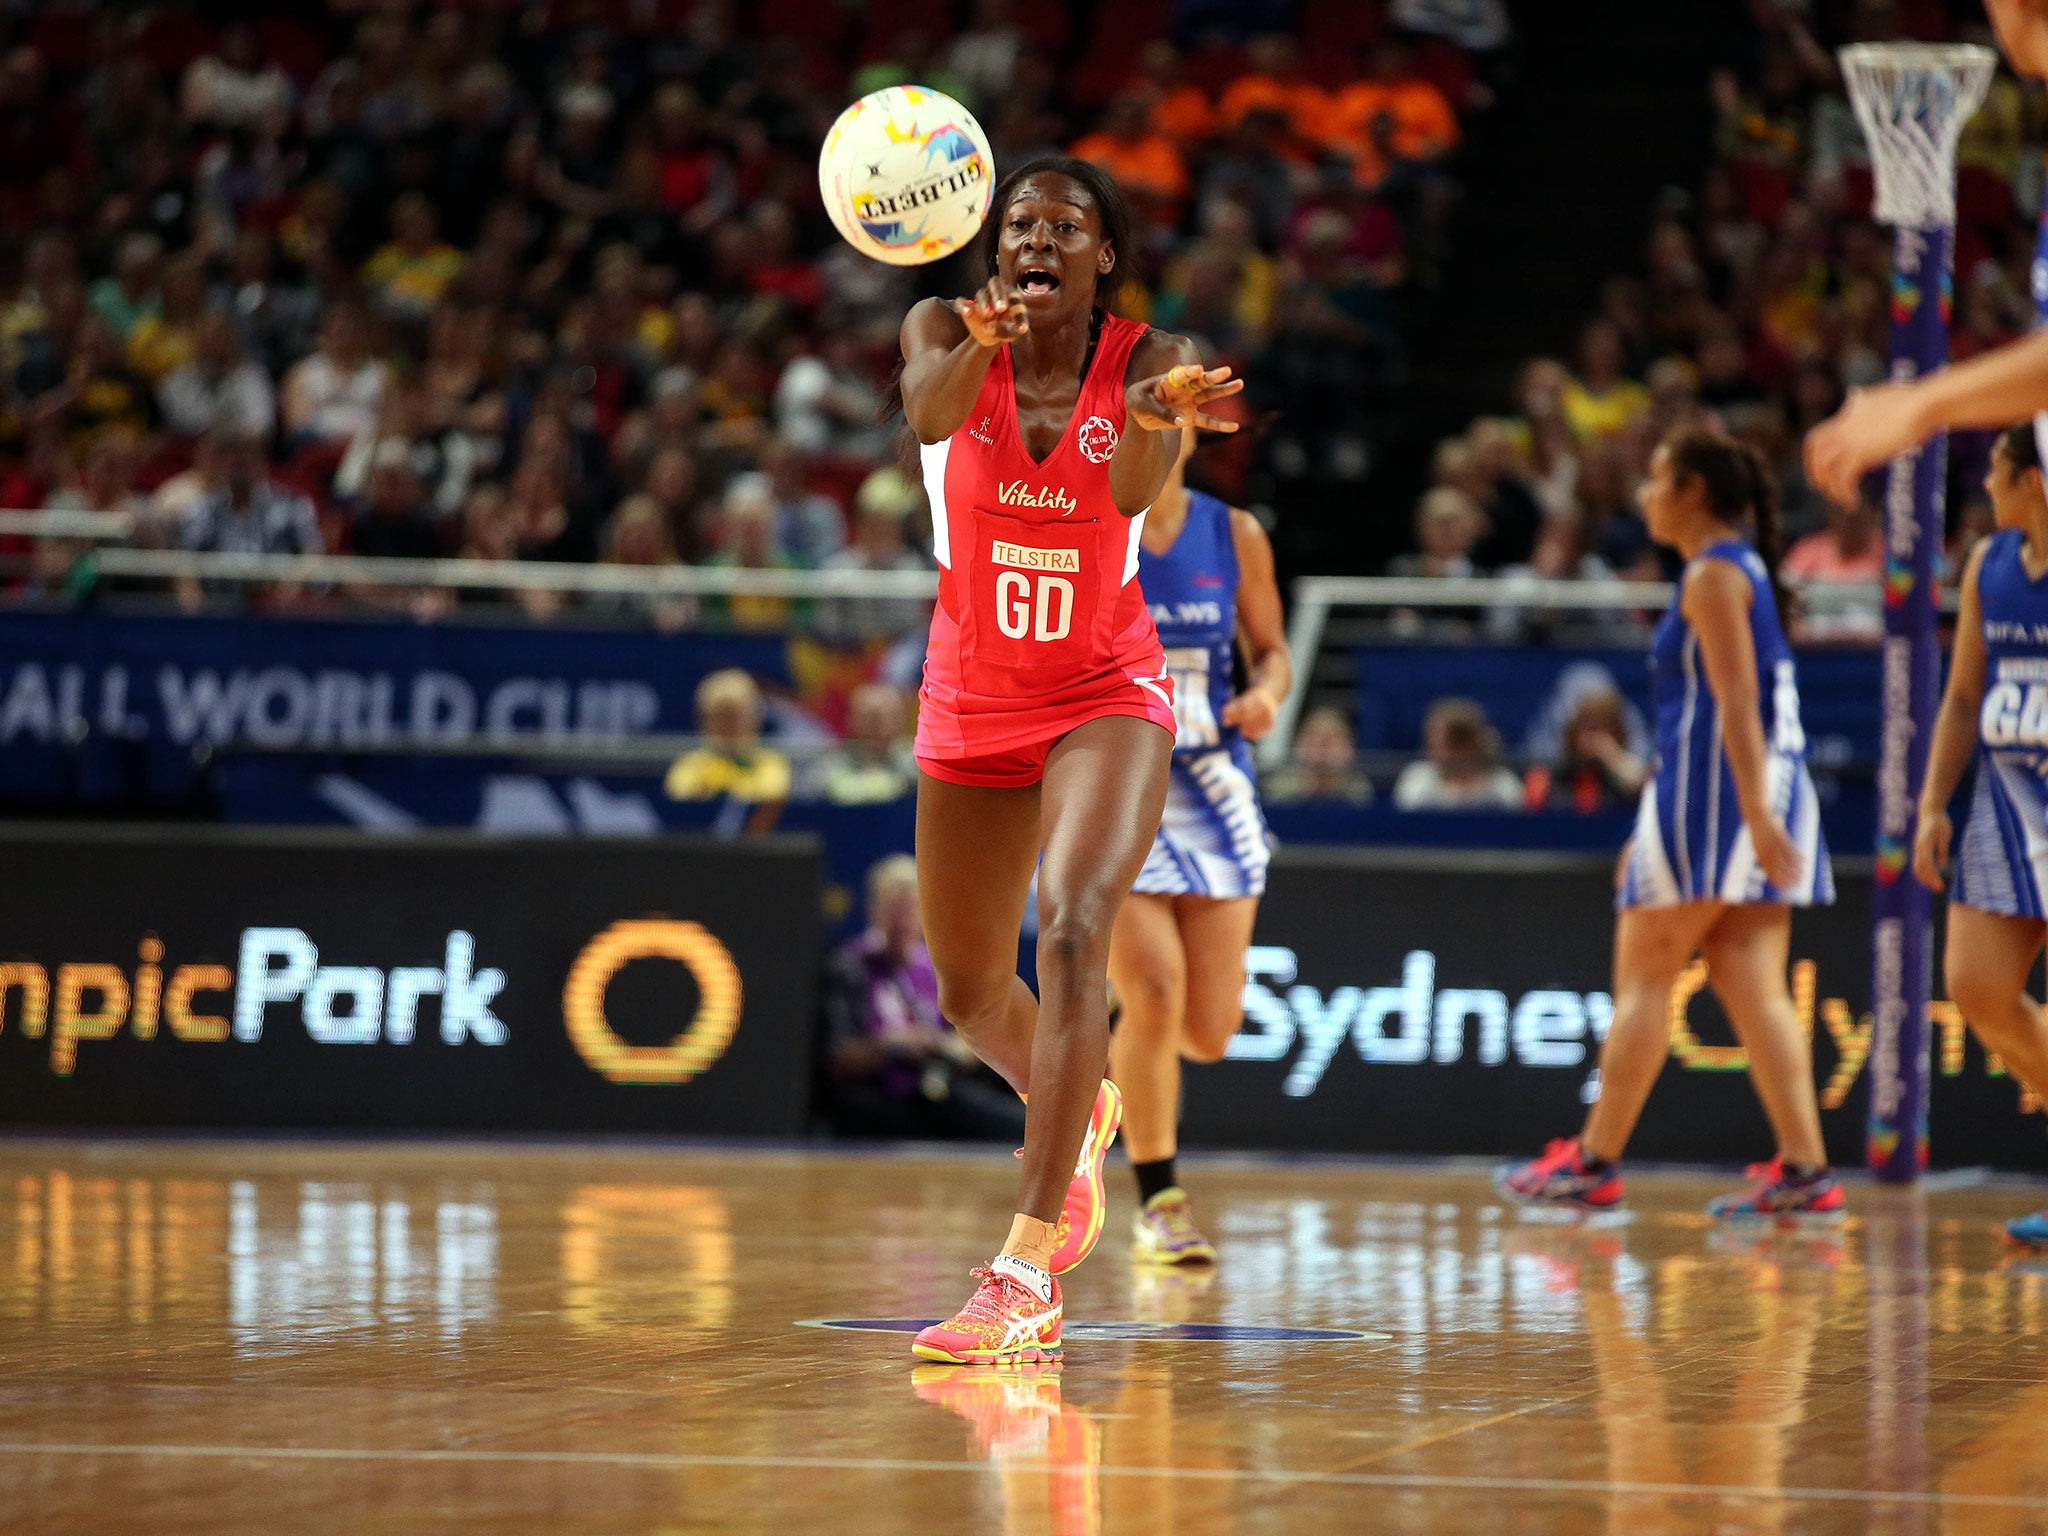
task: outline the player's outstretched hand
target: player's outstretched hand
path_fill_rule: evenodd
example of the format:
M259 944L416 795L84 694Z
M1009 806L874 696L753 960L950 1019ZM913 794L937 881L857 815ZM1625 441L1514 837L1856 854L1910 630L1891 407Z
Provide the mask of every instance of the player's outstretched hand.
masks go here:
M1952 821L1945 808L1930 813L1924 810L1919 814L1913 852L1913 869L1917 878L1932 891L1939 892L1945 888L1952 838Z
M1920 401L1912 386L1888 384L1854 390L1839 411L1808 434L1805 446L1807 480L1837 505L1851 505L1857 500L1859 479L1870 470L1915 447L1928 435L1921 417Z
M1264 687L1256 686L1230 699L1224 706L1221 719L1224 725L1235 727L1247 741L1258 742L1272 731L1277 719L1277 702Z
M1230 378L1232 370L1226 366L1205 370L1197 364L1181 364L1161 374L1130 383L1126 393L1127 418L1138 426L1151 431L1179 430L1191 419L1201 430L1236 432L1239 423L1204 411L1205 405L1242 390L1244 381Z
M1761 817L1748 825L1758 864L1772 884L1781 892L1795 887L1803 875L1803 862L1797 846L1784 827L1773 818Z
M1019 293L1004 284L1000 278L991 278L972 299L954 299L952 306L978 345L985 347L999 346L1015 340L1029 331L1029 321Z

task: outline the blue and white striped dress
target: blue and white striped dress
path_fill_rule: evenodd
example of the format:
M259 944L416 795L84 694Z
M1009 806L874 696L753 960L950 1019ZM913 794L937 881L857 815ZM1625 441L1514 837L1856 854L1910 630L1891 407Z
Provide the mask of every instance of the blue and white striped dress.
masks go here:
M1231 696L1240 573L1232 537L1230 507L1213 496L1190 490L1187 519L1171 550L1156 556L1140 544L1139 584L1159 632L1174 687L1177 733L1163 823L1132 890L1137 894L1184 895L1222 899L1260 896L1264 891L1270 854L1267 826L1257 797L1251 748L1238 731L1221 723L1221 711Z
M1803 870L1797 887L1778 890L1758 866L1725 752L1721 711L1707 681L1697 635L1680 611L1683 581L1655 635L1652 652L1658 753L1655 771L1643 792L1618 905L1625 908L1663 906L1708 898L1733 903L1829 904L1835 899L1832 875L1821 831L1817 796L1806 762L1795 667L1765 565L1746 543L1732 539L1705 549L1694 560L1725 559L1749 577L1753 591L1750 619L1766 748L1766 780L1772 808L1800 852Z
M1955 864L1951 900L1988 913L2040 920L2048 916L2048 705L2048 579L2029 580L2022 559L2023 535L2017 530L2003 530L1991 536L1979 569L1978 590L1987 655L1986 687L1980 711L1977 781Z

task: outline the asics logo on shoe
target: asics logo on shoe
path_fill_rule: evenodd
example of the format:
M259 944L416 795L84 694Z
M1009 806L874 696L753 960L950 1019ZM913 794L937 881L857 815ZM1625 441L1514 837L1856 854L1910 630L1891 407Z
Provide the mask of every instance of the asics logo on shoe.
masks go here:
M1051 1310L1033 1315L1013 1315L1008 1321L1003 1337L995 1347L999 1352L1026 1342L1036 1342L1046 1336L1061 1318L1064 1306L1053 1306Z

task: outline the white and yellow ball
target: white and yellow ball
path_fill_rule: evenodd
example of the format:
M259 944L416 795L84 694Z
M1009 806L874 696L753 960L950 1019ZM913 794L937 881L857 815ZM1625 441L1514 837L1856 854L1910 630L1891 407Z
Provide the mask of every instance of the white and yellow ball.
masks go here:
M971 114L949 96L920 86L899 86L872 93L849 105L830 129L820 153L819 180L826 209L836 229L856 250L891 265L917 265L939 260L962 248L973 238L987 215L994 183L994 158L986 135Z

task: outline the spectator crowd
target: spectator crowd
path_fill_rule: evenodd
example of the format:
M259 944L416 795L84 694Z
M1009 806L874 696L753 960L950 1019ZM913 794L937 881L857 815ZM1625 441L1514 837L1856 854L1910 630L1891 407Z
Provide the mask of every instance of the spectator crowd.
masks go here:
M1876 486L1859 507L1828 507L1804 479L1799 450L1805 432L1836 409L1847 390L1887 375L1892 255L1888 232L1873 222L1871 162L1834 53L1841 44L1865 40L1992 41L1977 8L1934 0L1818 0L1813 5L1749 4L1740 64L1711 73L1714 154L1699 186L1667 189L1651 212L1640 270L1608 279L1570 357L1535 356L1521 367L1506 412L1480 418L1436 448L1431 487L1415 509L1416 552L1396 567L1414 575L1657 579L1671 572L1650 542L1632 498L1656 442L1676 427L1711 421L1758 450L1779 480L1785 537L1784 574L1809 594L1793 621L1797 637L1810 642L1873 644L1882 627L1876 599L1828 601L1827 585L1875 587L1883 568ZM2048 123L2048 97L2002 69L1960 141L1953 351L1965 358L2031 327L2030 271L2041 190L2040 136ZM1958 434L1952 441L1947 574L1953 581L1969 544L1990 528L1981 486L1990 434ZM1529 633L1507 584L1486 628L1497 638Z

